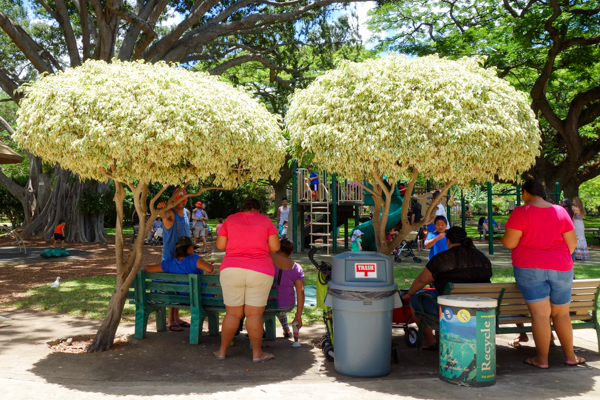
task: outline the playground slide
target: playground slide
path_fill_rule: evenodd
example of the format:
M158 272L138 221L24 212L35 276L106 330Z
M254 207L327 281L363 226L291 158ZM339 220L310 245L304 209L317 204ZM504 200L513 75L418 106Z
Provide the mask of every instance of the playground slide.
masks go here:
M386 226L386 230L393 228L401 219L401 209L403 200L396 186L396 190L392 196L392 201L390 205L390 210ZM374 228L373 230L372 221L367 221L354 228L353 233L357 228L363 232L362 238L362 246L363 250L377 251L375 241ZM365 193L364 205L374 205L371 194Z

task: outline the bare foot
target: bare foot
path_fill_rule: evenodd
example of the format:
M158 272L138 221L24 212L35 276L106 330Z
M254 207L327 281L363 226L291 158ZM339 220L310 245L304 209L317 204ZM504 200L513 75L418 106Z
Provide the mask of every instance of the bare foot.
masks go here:
M549 366L546 362L546 364L539 363L538 364L537 357L533 358L528 358L524 360L524 363L542 369L548 369L549 367Z

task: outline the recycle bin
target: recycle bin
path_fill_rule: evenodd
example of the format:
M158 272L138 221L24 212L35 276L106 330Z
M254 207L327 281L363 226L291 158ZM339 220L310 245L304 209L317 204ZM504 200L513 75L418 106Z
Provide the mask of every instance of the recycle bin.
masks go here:
M438 296L438 303L440 307L439 379L455 384L478 387L490 386L496 383L495 312L498 300L492 298L469 296L449 296Z
M331 280L328 284L328 291L324 304L333 309L334 361L335 370L340 374L356 377L375 377L389 374L391 366L392 332L392 315L394 309L402 305L394 279L392 259L377 252L346 252L333 257Z

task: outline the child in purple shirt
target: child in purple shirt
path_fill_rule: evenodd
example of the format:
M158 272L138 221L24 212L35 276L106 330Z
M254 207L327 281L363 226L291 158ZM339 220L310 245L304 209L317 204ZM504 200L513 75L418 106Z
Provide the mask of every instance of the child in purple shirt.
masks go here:
M291 309L296 305L296 314L293 322L299 322L299 328L302 327L302 313L305 300L304 287L304 273L302 267L296 262L292 269L285 271L275 268L275 276L278 280L280 284L272 286L279 292L277 298L280 309L288 308ZM293 252L294 248L293 242L290 239L284 238L280 240L280 249L278 253L289 258ZM287 313L283 314L278 317L284 331L284 337L291 338L290 328L287 319Z

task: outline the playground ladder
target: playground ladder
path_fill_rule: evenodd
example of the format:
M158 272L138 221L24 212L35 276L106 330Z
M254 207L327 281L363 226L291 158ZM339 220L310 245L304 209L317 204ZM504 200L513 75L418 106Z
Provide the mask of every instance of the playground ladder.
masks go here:
M311 246L316 247L327 247L327 255L329 255L329 249L331 245L329 242L331 228L329 206L327 202L319 202L311 201L310 204L311 225L310 226ZM318 233L314 231L315 226L323 226L324 233ZM324 243L315 243L314 239L321 237ZM317 222L317 215L322 215L323 217L322 222Z

